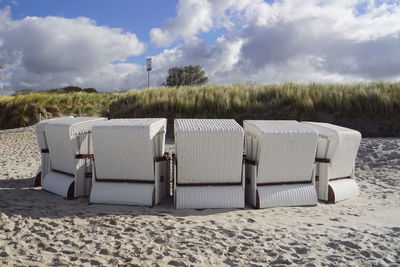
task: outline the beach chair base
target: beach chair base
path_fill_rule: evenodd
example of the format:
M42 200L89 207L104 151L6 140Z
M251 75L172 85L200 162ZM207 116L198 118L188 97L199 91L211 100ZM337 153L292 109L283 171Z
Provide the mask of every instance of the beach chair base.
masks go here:
M359 188L357 184L354 179L345 179L334 181L329 182L328 187L328 197L327 201L330 203L334 203L354 197L359 196L360 192L359 193Z
M312 183L307 183L305 184L294 184L272 185L258 186L256 194L256 208L284 207L287 206L312 206L317 205L317 195L315 187Z
M155 200L155 188L154 183L150 184L126 183L115 183L101 182L97 182L93 184L92 189L90 195L90 203L107 204L130 205L137 205L152 206L157 204Z
M237 185L235 186L177 186L175 194L175 205L177 209L195 209L218 208L245 208L245 191L243 185Z
M49 192L62 196L68 199L70 199L74 198L74 177L72 176L56 172L49 172L43 180L42 185L42 189Z
M319 163L319 174L316 178L316 187L318 194L318 199L322 201L330 203L334 203L348 199L354 197L359 196L360 193L359 188L354 178L354 168L349 177L330 178L330 168L329 163Z

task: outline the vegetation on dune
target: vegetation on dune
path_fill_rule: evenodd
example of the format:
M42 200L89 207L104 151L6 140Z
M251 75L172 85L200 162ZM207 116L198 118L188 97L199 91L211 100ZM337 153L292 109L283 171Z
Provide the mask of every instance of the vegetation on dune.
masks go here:
M43 90L39 91L32 89L25 89L19 90L14 93L14 95L23 95L33 93L71 93L75 92L94 93L98 93L96 89L92 88L83 88L83 89L77 86L67 86L67 87L51 89L47 90Z
M123 94L116 100L111 103L109 117L167 117L168 119L193 117L198 118L233 118L240 122L245 119L283 119L310 120L330 122L360 130L365 136L400 136L400 83L376 82L378 83L336 84L323 84L319 83L305 84L285 83L281 84L259 85L233 84L224 86L210 85L174 88L156 88L139 91L134 90Z
M34 92L36 93L33 93L10 96L0 96L0 128L2 129L20 127L32 125L38 121L41 116L42 119L67 115L84 116L94 116L106 113L111 102L118 97L118 93L101 93L95 94L79 92L71 93L67 93Z
M123 94L111 104L110 111L111 116L125 116L132 117L148 115L161 115L171 117L208 117L213 118L245 116L258 117L269 114L281 117L291 116L295 118L307 114L311 116L321 112L327 112L339 116L350 117L366 115L373 116L389 116L400 112L400 83L385 83L380 83L343 85L339 84L297 84L291 83L264 85L256 85L234 84L224 86L210 85L174 88L163 87L139 91L133 90Z
M289 83L262 85L234 84L224 86L210 85L153 88L144 90L134 90L123 93L106 93L90 94L81 92L65 94L56 93L33 93L22 95L0 97L0 124L2 128L25 126L36 122L39 112L44 117L48 117L64 115L101 115L113 118L146 117L165 117L169 119L186 117L203 118L233 118L240 122L245 119L290 119L324 121L338 124L360 130L364 136L400 136L400 83L376 82L377 83L337 84L324 84L320 83L302 84Z

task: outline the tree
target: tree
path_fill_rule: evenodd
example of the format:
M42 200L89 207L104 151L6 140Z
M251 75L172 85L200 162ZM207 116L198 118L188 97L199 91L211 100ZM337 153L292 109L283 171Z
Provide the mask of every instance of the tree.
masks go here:
M83 90L80 87L76 86L66 86L68 87L61 88L61 92L64 93L80 92Z
M86 88L82 89L82 92L89 93L98 93L98 91L96 89L92 88Z
M208 82L208 79L201 67L202 66L196 65L197 66L189 65L191 66L178 67L174 67L169 69L168 72L168 76L165 83L166 86L177 87L181 86L194 85L200 85Z
M55 93L60 93L64 94L67 93L80 92L83 90L80 87L76 86L67 86L67 87L51 89L47 90L45 90L46 92Z

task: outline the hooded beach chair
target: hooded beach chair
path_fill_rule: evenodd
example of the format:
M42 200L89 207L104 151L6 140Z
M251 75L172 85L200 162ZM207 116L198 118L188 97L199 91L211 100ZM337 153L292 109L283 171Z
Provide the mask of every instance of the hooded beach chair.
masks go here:
M131 205L141 205L152 206L160 203L167 194L169 186L169 159L164 153L165 145L166 123L166 119L113 119L106 122L94 126L92 130L94 161L93 168L92 189L90 195L90 203L97 203Z
M361 133L357 131L343 127L327 123L309 122L303 122L303 124L313 128L318 132L318 143L316 155L317 168L316 175L316 186L319 199L325 201L334 203L359 195L359 189L354 179L354 170L355 162L361 139Z
M71 118L73 117L67 117L49 121L45 126L45 134L49 152L49 162L48 171L42 181L42 189L60 195L69 199L89 195L91 182L90 177L86 177L90 170L92 148L90 134L93 125L106 120L105 118L82 117Z
M36 124L35 130L37 138L38 144L41 154L41 164L38 169L37 173L35 177L34 183L34 187L41 186L42 182L42 181L47 174L49 170L49 151L45 133L45 126L46 126L48 122L60 119L67 118L65 117L61 117L59 118L55 118L44 120L41 121ZM72 116L67 117L72 119Z
M243 129L235 120L209 119L176 119L174 122L175 146L176 152L175 163L176 173L174 170L174 198L176 209L187 208L193 208L197 209L210 208L244 208L245 202L244 192L243 135Z
M314 183L315 155L317 144L317 132L313 129L296 121L276 121L248 120L243 122L245 135L246 153L246 200L253 206L257 208L261 208L285 206L309 206L317 204L317 196Z

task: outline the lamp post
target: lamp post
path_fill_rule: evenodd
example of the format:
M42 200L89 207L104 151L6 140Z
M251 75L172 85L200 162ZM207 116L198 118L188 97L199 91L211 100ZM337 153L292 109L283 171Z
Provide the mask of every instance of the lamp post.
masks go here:
M148 87L149 89L150 81L150 72L152 69L152 59L151 57L147 57L146 60L146 69L148 73Z

